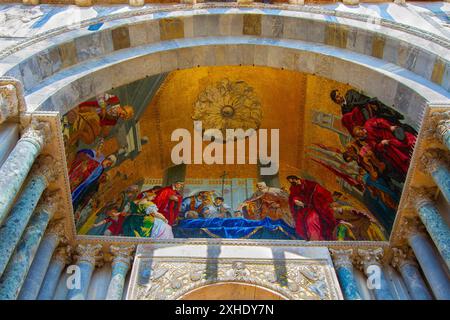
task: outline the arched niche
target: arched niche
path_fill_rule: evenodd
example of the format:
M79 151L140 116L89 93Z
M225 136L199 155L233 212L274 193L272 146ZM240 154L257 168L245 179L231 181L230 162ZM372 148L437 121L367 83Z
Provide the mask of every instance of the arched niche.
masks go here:
M211 284L199 287L181 295L177 300L288 300L288 298L281 294L272 290L259 286L251 284L236 282L218 282L220 283Z

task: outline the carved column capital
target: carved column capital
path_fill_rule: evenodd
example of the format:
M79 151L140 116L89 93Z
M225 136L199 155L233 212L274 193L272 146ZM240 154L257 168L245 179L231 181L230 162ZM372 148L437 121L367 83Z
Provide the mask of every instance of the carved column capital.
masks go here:
M351 268L353 267L352 258L353 253L353 249L342 249L338 250L330 248L331 249L329 249L333 259L334 265L339 268L340 267L346 267Z
M66 235L63 219L58 219L54 220L51 220L48 227L46 231L47 235L55 236L59 241L59 242L66 243L67 241Z
M417 265L416 261L415 260L414 255L411 249L412 248L407 247L399 248L393 247L395 248L392 248L393 253L393 257L391 261L391 264L394 268L401 269L402 266L406 264L412 264Z
M439 141L443 142L444 137L450 132L450 118L448 119L439 121L436 127L436 135L439 140Z
M423 154L421 155L420 160L421 165L420 167L421 171L427 172L431 174L435 171L441 166L447 166L450 161L449 159L450 157L448 151L442 149L434 148L430 148L425 150Z
M406 218L401 221L401 222L399 226L399 234L403 239L407 240L412 236L420 234L425 235L426 235L425 227L424 226L421 222L419 218Z
M135 249L135 245L125 246L121 246L111 245L110 248L110 252L113 256L112 265L116 264L114 263L122 262L128 265L130 265L130 263L132 259L132 255Z
M25 111L25 102L23 96L23 89L22 85L20 81L14 78L10 77L0 77L0 124L12 117L17 117L21 112Z
M29 125L24 129L20 140L24 141L28 141L33 144L39 149L42 149L48 141L50 137L51 132L50 128L50 124L46 122L33 119Z
M44 177L48 185L53 182L57 179L60 173L60 169L58 164L51 155L41 155L37 160L33 166L33 173L31 174L41 175Z
M363 268L364 272L369 266L373 265L376 265L380 267L381 267L381 261L383 257L384 253L384 252L383 248L379 247L381 248L369 249L358 249L358 265Z
M434 187L411 187L410 191L408 193L408 206L417 210L419 208L423 205L427 204L428 203L434 203L434 196L436 193L437 189Z
M438 131L437 133L437 128L441 122L448 120L450 120L450 111L438 111L440 112L435 112L431 114L430 115L426 121L427 121L424 125L424 129L423 131L426 138L430 138L434 137L439 139L443 136L439 136Z
M53 254L53 259L60 261L62 264L66 265L70 263L71 261L72 246L66 245L65 246L61 246L56 249L54 255Z
M93 244L79 244L76 249L76 259L77 263L84 262L86 262L90 264L95 267L97 265L101 265L103 261L103 257L102 246L101 244L91 245Z
M41 198L35 210L36 211L45 211L49 213L50 217L53 217L56 212L61 208L62 204L62 198L59 193L61 191L58 189L57 191L51 192L45 191L44 195Z

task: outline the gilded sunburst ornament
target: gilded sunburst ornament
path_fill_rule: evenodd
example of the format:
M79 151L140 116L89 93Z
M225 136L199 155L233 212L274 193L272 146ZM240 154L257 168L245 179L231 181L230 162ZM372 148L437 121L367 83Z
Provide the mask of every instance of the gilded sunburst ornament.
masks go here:
M217 129L221 130L225 138L225 129L259 129L261 123L262 115L261 104L253 89L244 81L231 81L225 78L205 88L200 94L194 106L193 120L198 121L202 121L203 130L212 129Z

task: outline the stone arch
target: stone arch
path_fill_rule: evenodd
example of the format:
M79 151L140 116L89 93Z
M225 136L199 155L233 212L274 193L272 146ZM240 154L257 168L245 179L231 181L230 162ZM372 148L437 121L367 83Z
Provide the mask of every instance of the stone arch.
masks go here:
M209 284L201 286L184 293L177 298L177 300L251 300L286 300L290 299L281 293L265 287L241 282L216 282L218 283Z

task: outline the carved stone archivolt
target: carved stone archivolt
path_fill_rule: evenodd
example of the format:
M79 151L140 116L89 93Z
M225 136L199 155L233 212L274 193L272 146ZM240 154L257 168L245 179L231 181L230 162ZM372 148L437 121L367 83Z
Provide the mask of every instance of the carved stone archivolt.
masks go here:
M178 299L190 291L209 284L224 282L233 282L251 284L266 288L276 292L288 299L309 300L320 300L339 299L332 276L332 268L325 262L308 263L303 260L285 260L281 261L265 260L249 260L221 259L217 262L202 258L191 258L187 259L177 258L159 258L157 259L140 261L136 282L131 299L150 300L156 299L169 300Z

